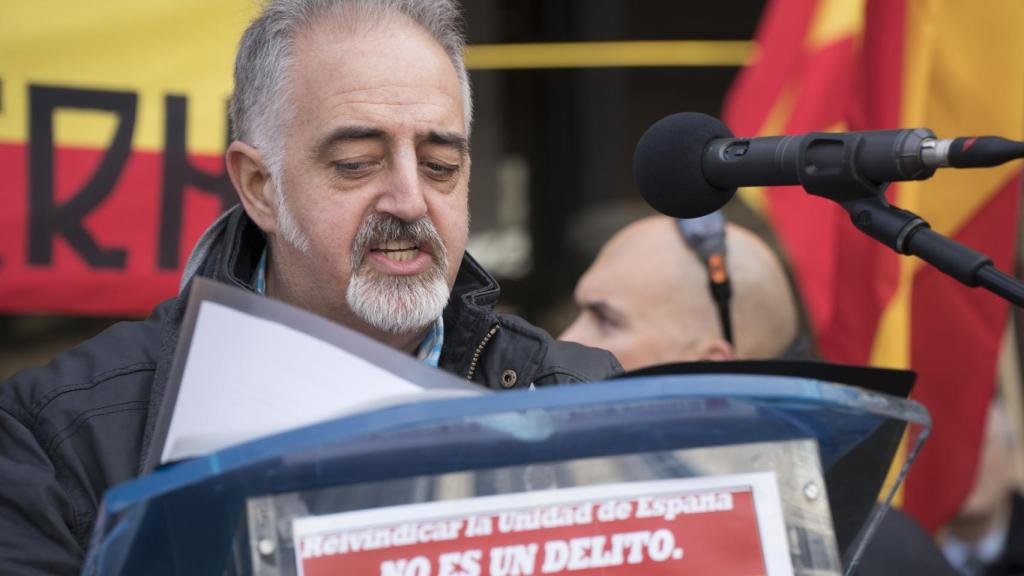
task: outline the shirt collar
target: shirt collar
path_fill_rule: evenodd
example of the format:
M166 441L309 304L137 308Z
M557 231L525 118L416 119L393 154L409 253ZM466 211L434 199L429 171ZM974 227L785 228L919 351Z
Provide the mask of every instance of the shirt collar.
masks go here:
M970 561L980 562L986 566L992 564L1001 556L1006 543L1007 529L1006 525L1000 525L992 529L977 543L971 544L962 540L951 534L947 535L943 544L942 550L947 559L954 567L961 568L966 567Z

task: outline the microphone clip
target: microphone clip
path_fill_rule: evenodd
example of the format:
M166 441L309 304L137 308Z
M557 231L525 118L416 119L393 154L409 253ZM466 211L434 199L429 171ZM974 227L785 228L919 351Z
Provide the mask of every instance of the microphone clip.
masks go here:
M927 166L919 155L923 142L934 139L934 132L924 128L906 130L838 133L809 133L802 138L797 156L797 173L800 183L808 193L836 201L841 203L858 199L883 196L890 182L894 180L917 180L927 178L934 174L935 168Z

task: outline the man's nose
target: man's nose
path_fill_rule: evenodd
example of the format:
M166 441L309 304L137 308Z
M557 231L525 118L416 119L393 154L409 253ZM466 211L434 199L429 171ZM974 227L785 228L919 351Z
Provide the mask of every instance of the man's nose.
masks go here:
M425 188L419 177L418 160L414 158L402 158L393 163L386 183L386 187L379 199L377 205L377 211L390 214L406 222L415 221L427 215L427 205L424 193Z

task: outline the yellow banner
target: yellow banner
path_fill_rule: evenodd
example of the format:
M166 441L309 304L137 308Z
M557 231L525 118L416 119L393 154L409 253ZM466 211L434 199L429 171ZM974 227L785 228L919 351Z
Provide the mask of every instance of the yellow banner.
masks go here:
M52 86L134 93L138 97L132 147L135 151L159 151L163 150L167 95L184 96L187 100L187 143L190 153L221 154L226 137L226 105L231 92L233 60L238 38L259 7L253 0L178 0L168 1L106 0L97 3L68 0L4 1L0 23L0 70L3 106L0 110L0 142L25 142L28 138L29 86ZM56 141L61 146L105 148L112 137L116 120L110 112L66 110L59 113L54 125Z

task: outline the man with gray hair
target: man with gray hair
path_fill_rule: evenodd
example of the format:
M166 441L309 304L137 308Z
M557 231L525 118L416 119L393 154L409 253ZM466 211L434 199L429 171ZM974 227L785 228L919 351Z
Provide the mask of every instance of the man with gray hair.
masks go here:
M552 340L546 333L517 318L494 313L499 290L495 281L464 251L468 233L469 144L471 101L457 7L452 0L279 0L270 3L244 33L237 56L231 114L235 132L225 163L240 200L204 234L188 262L179 297L160 305L146 322L121 323L41 368L21 372L0 387L0 574L77 574L104 490L141 473L150 451L155 419L160 409L192 277L205 276L303 307L483 386L506 389L599 379L621 370L610 353ZM339 403L349 384L339 377Z

